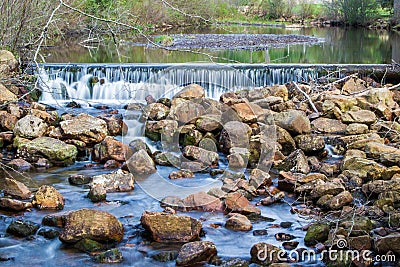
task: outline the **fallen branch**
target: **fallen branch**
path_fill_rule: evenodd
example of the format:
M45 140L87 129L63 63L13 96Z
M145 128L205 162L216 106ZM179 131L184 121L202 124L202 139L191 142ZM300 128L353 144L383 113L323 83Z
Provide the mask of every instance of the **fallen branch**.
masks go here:
M293 83L298 91L300 91L307 99L310 105L314 111L315 113L319 113L319 112L311 99L309 95L302 90L297 84L298 83L294 82Z

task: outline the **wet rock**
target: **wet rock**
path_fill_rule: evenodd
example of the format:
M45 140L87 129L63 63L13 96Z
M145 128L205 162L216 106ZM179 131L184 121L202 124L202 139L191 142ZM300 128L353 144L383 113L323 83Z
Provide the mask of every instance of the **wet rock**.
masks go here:
M281 151L284 155L288 155L293 152L296 148L296 144L289 132L282 128L278 126L276 126L276 132L277 142L282 146Z
M123 260L123 256L121 252L120 252L118 248L114 248L101 253L96 255L93 260L98 263L106 264L121 263Z
M328 225L326 224L319 223L315 223L309 227L306 234L304 238L304 244L308 246L312 246L318 243L319 242L325 242L328 238L330 229Z
M95 184L90 187L90 190L87 196L91 201L96 203L97 202L105 201L106 200L107 192L105 187L100 184Z
M367 183L362 186L362 190L366 195L373 194L378 194L382 193L386 191L399 191L400 189L400 179L396 174L392 179L392 180L387 181L381 180L377 180Z
M179 170L177 171L173 171L168 175L169 179L175 179L188 178L192 178L194 177L194 173L192 171L186 170Z
M203 106L199 104L192 101L186 100L182 100L180 101L173 101L171 106L170 113L168 117L169 118L184 124L191 123L195 123L196 120L200 117L205 114L205 110Z
M154 153L154 160L157 165L166 166L179 166L180 164L180 159L175 155L169 152L165 152L157 153L158 152Z
M324 195L337 195L345 190L344 186L342 184L334 182L326 182L328 183L319 184L315 185L314 189L310 193L313 198L318 198Z
M152 159L147 153L146 151L142 149L135 153L127 160L126 164L127 164L130 171L135 174L142 175L148 175L157 171L156 170L155 164Z
M1 105L9 102L17 101L18 97L13 93L7 89L4 85L0 83L0 103Z
M250 138L252 131L248 125L238 121L229 121L223 125L223 128L221 132L219 142L220 149L224 154L229 154L231 147L239 147L244 148L248 147Z
M76 174L77 175L71 175L68 179L69 183L73 185L78 185L89 184L91 182L92 178L90 177L89 176Z
M18 150L18 153L29 160L37 161L38 158L44 157L48 160L55 165L64 166L69 165L74 163L76 159L78 153L77 149L74 145L70 145L60 140L48 137L40 137L28 142L21 144Z
M47 239L53 239L57 238L60 234L60 232L58 230L46 227L41 227L38 232L38 235L40 235L46 238Z
M303 112L295 110L291 110L287 111L274 114L274 118L276 125L277 125L290 132L290 133L297 134L306 134L310 132L311 128L309 119L305 116Z
M273 245L262 242L261 242L252 246L251 250L250 251L251 258L251 262L259 264L264 266L268 266L274 263L280 262L279 258L280 259L286 258L286 252Z
M174 251L161 251L151 256L152 259L159 262L167 262L171 261L176 260L177 256L178 256L178 252Z
M344 133L346 130L347 125L343 123L339 120L326 118L319 118L311 122L312 129L317 132L324 133Z
M7 131L12 131L14 128L18 120L19 119L15 116L5 111L0 111L0 124L1 128Z
M24 202L19 200L9 198L1 197L0 198L0 208L1 210L16 211L22 211L33 207L32 203L28 202Z
M298 180L303 178L304 176L304 174L293 173L291 172L286 172L280 171L279 174L278 185L278 189L281 190L288 192L293 192L298 185Z
M152 120L156 120L156 121L165 119L168 116L169 112L169 108L166 106L160 103L152 103L146 107L145 112L148 119Z
M221 121L221 116L217 115L206 115L201 117L196 120L196 126L198 130L206 132L212 132L218 130L222 128Z
M122 225L115 216L107 212L91 209L80 209L68 213L65 218L65 225L59 237L60 241L67 243L75 243L83 239L89 239L103 243L110 243L119 242L123 239L124 229Z
M276 166L276 169L280 170L297 172L306 174L310 172L310 167L309 167L307 159L303 151L299 149L298 149L293 152L286 158L280 163Z
M369 130L367 125L366 124L356 123L352 123L347 126L345 134L346 133L348 135L365 134L368 133Z
M4 194L7 195L21 199L26 199L30 198L31 194L32 194L30 190L22 183L13 179L9 178L5 178L4 190Z
M133 153L135 153L143 149L144 150L150 155L151 155L151 151L147 144L141 139L134 139L136 140L132 140L129 144L130 151Z
M316 154L324 150L325 146L325 142L323 137L322 136L304 135L299 135L294 138L298 148L304 151L304 153L309 154Z
M360 123L369 125L370 124L374 123L376 120L377 119L375 113L371 112L373 111L365 110L360 110L356 111L350 111L343 114L342 115L342 122L347 123Z
M193 129L184 135L183 142L183 146L194 145L192 146L197 146L202 139L203 138L203 134L200 131Z
M212 188L206 193L217 198L221 199L225 199L227 194L227 193L220 188L216 187L214 187Z
M19 237L27 237L35 234L38 229L39 229L39 225L35 224L34 222L23 220L16 220L11 223L7 228L6 232L12 235Z
M205 263L209 262L213 257L217 255L217 250L215 244L209 241L194 241L196 242L191 242L183 245L180 250L178 256L176 260L176 266L192 266L196 264Z
M393 233L383 237L378 237L374 239L374 249L380 254L385 254L391 251L398 255L400 254L400 233Z
M188 216L179 216L161 212L152 212L146 211L142 214L141 221L142 225L146 230L150 232L153 240L157 242L187 242L196 240L199 238L202 226L201 222L196 219L192 218Z
M252 229L252 225L249 219L245 216L241 214L236 213L232 213L228 215L230 216L227 220L225 224L225 227L232 230L237 231L249 231Z
M260 209L251 204L245 196L238 192L233 192L235 193L230 193L226 196L225 203L226 208L231 211L234 212L246 215L253 215L257 216L261 214L261 213Z
M8 167L9 166L13 169L17 171L22 172L29 171L33 169L33 166L28 162L22 159L14 159L7 163Z
M307 175L298 179L297 181L301 183L307 183L319 180L324 181L328 180L327 179L326 175L321 173L311 173Z
M32 202L33 205L40 209L56 209L60 210L64 208L64 198L54 187L46 185L42 185L34 195L34 198Z
M145 127L145 136L154 141L161 141L159 140L172 141L173 139L174 133L177 131L178 127L178 122L174 120L163 120L159 121L147 121Z
M87 144L100 143L108 134L107 124L104 120L96 118L90 115L81 113L77 116L67 120L60 122L60 126L64 134L65 138L76 139L84 142Z
M106 191L107 192L125 192L132 191L134 188L134 176L130 173L125 173L121 170L118 170L118 171L107 174L98 175L92 177L92 182L91 180L90 186L102 186Z
M223 267L247 267L249 266L249 262L245 260L238 258L232 258L234 259L229 259L225 261L222 262L220 266Z
M266 96L268 96L281 97L284 101L288 101L288 90L286 86L284 85L274 85L264 88L267 92L266 91Z
M74 244L74 248L84 252L91 252L103 250L105 246L102 244L96 241L89 239L81 239L81 240Z
M218 198L204 192L196 192L198 193L191 194L184 199L183 200L183 204L187 209L191 209L203 211L207 212L222 211L223 211L224 207L222 201Z
M329 199L328 206L331 210L338 210L342 208L342 207L351 203L352 203L353 199L353 197L350 192L346 191L344 191Z
M269 174L259 169L253 169L250 174L249 179L249 184L255 188L257 189L261 187L262 186L269 186L272 184L272 180Z
M211 151L206 150L199 147L191 146L186 146L183 150L183 155L186 157L199 161L205 165L206 166L218 166L218 162L219 158L218 153Z
M132 153L127 145L109 136L107 136L100 144L96 144L93 149L92 156L93 161L98 161L103 163L109 160L124 161L126 156L132 154Z
M205 96L205 91L203 87L197 84L189 84L176 94L175 94L174 98L182 98L188 100L199 98L204 98Z
M14 134L24 138L31 139L32 139L43 136L46 132L48 125L41 119L37 117L30 115L28 115L18 120L14 127L14 131L13 129Z
M109 116L101 116L100 117L98 117L106 122L109 135L113 136L120 135L126 135L128 127L127 126L123 120L122 116L118 115L119 116L115 115Z

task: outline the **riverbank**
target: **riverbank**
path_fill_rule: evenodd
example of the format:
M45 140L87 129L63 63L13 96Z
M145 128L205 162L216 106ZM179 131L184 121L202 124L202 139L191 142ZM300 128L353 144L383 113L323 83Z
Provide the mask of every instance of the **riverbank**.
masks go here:
M19 101L12 87L0 87L2 109L0 119L3 154L2 194L0 198L2 233L0 255L5 264L13 265L29 262L52 264L62 261L74 264L117 263L126 267L133 262L139 266L159 264L185 266L201 262L214 265L287 263L294 262L307 265L310 259L300 257L304 251L313 253L319 264L322 253L351 252L366 256L361 259L347 253L345 258L330 258L327 264L338 266L351 263L371 266L385 255L390 265L399 260L400 252L396 244L400 243L399 223L400 183L398 124L395 120L399 107L398 85L383 85L369 78L361 79L353 74L344 79L311 85L293 83L225 93L218 99L205 98L205 89L198 85L188 85L171 98L146 97L147 104L131 103L124 111L103 105L96 108L83 108L76 102L68 103L69 113L59 114L54 108L32 101ZM12 58L1 65L11 80L18 64ZM22 252L33 247L42 253L31 254ZM132 132L138 132L144 126L144 136Z

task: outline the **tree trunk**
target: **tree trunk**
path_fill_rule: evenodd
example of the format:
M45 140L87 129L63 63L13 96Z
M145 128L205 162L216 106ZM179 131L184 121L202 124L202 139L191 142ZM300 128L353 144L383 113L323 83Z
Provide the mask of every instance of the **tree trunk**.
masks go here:
M400 0L394 0L394 14L393 21L396 23L400 23Z

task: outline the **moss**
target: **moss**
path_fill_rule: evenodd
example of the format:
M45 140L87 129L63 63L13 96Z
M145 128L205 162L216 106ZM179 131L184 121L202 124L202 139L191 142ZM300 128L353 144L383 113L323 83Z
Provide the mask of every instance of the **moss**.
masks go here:
M304 239L304 241L307 246L311 246L316 244L319 242L323 242L327 240L329 235L330 228L329 225L321 223L316 223L312 225L311 225L308 230Z

